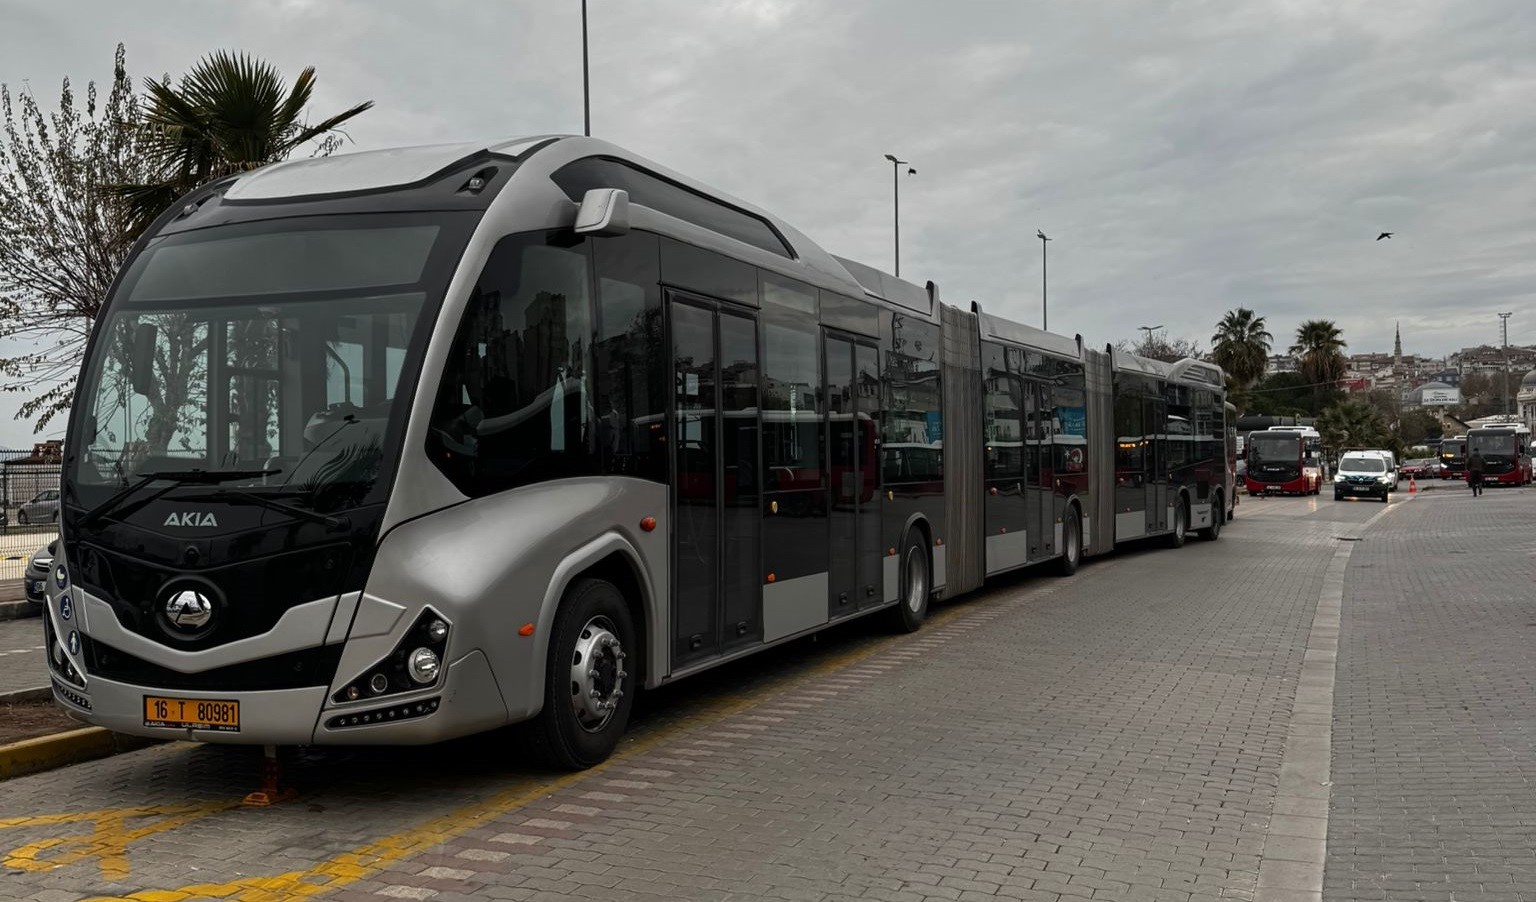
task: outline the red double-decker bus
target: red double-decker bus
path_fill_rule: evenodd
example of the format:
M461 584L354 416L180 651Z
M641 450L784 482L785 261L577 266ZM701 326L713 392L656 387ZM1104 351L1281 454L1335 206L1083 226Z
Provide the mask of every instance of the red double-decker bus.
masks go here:
M1480 453L1484 459L1483 485L1505 485L1522 486L1532 484L1531 430L1523 424L1501 424L1469 430L1466 441L1468 457L1472 452Z

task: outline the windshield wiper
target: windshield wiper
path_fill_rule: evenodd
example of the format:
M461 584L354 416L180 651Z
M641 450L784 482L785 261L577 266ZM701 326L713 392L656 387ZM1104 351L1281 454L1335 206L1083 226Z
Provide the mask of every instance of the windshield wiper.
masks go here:
M211 485L234 480L264 477L281 473L281 469L245 470L208 470L192 469L183 471L155 471L137 474L141 479L116 493L84 514L79 522L79 526L87 526L114 509L152 483L159 481L170 481L170 485L144 500L145 505L181 485L196 484Z
M350 528L350 520L344 517L337 517L306 509L255 493L234 489L221 489L208 496L209 500L228 501L233 499L325 525L329 529L340 531Z

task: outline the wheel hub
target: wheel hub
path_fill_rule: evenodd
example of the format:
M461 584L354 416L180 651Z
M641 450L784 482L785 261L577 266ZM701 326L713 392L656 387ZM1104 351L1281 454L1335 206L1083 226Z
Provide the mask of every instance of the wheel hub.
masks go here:
M612 717L624 695L628 674L623 665L627 656L612 623L605 616L591 618L579 633L573 651L570 674L571 702L579 723L590 732L601 730Z

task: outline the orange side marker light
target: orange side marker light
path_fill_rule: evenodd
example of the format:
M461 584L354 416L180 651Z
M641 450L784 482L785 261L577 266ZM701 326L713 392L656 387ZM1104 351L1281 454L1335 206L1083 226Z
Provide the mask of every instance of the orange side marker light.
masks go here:
M523 637L527 637L532 636L535 630L535 626L532 622L525 624L518 629L518 634Z
M642 531L649 532L653 531L656 527L657 523L656 518L652 516L647 516L642 519L639 524Z

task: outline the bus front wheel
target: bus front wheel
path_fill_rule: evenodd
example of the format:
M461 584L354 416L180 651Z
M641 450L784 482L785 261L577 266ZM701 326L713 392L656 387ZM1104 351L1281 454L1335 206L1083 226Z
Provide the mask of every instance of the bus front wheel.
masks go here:
M530 724L528 740L533 753L548 765L565 770L581 770L600 763L612 753L625 729L631 712L638 675L631 672L629 658L638 640L625 598L614 585L602 579L584 578L575 582L568 590L556 616L550 641L543 706L540 715Z

